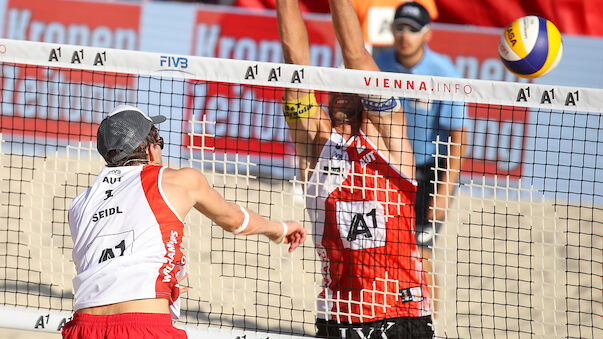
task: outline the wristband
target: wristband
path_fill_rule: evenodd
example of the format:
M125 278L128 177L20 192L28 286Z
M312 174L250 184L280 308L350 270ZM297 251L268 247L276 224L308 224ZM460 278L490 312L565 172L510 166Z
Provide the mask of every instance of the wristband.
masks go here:
M280 244L284 244L286 237L288 233L288 228L286 223L285 222L281 222L281 223L283 227L283 232L282 236L278 238L275 242Z
M249 223L250 217L248 212L241 206L239 206L244 215L244 220L242 224L236 229L232 232L235 235L237 235L244 231L247 227Z
M307 119L312 116L318 111L318 106L314 92L307 95L296 100L290 101L283 101L283 111L286 121L289 122L299 120Z
M380 96L370 95L360 95L362 104L367 113L375 115L388 115L393 113L398 110L399 103L397 99L393 96L389 98L385 98Z

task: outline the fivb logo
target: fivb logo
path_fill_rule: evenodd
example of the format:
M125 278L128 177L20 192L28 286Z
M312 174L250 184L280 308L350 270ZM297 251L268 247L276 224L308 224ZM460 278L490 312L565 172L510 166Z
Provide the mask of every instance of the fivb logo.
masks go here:
M188 68L188 59L185 57L181 57L169 56L161 55L160 58L160 67L162 67L161 71L180 71L184 70Z

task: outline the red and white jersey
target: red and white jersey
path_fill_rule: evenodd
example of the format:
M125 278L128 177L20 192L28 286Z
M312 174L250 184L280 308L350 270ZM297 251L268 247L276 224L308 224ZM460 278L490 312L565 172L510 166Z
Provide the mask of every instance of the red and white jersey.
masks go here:
M69 212L69 223L74 245L73 250L73 258L77 272L73 282L75 294L74 301L74 310L139 299L158 298L168 299L170 303L170 310L174 319L179 317L180 305L178 280L186 275L185 260L180 248L184 224L164 195L161 186L163 167L151 165L139 166L109 167L102 169L93 186L73 200Z
M363 133L346 141L335 129L324 146L316 166L306 186L306 206L313 225L314 241L322 261L323 290L318 297L318 318L356 323L381 320L387 318L425 316L431 314L431 301L414 235L414 204L416 193L416 184L387 162L385 157Z

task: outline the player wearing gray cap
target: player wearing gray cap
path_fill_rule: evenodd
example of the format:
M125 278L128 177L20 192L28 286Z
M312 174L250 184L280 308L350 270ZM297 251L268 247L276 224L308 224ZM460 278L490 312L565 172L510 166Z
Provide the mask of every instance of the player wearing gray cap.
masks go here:
M100 124L97 135L97 149L107 163L92 186L73 200L69 212L69 223L73 241L73 258L77 273L74 279L74 319L63 327L63 338L143 338L153 337L186 338L186 333L172 326L172 320L179 318L180 294L179 281L185 278L187 260L181 249L185 216L194 207L225 230L237 235L263 234L275 242L290 244L289 250L293 251L305 240L306 232L300 224L292 221L282 222L270 221L247 209L227 201L216 191L211 188L203 174L193 168L171 169L162 166L162 150L165 145L155 125L167 120L161 115L150 117L136 107L123 105L114 109Z

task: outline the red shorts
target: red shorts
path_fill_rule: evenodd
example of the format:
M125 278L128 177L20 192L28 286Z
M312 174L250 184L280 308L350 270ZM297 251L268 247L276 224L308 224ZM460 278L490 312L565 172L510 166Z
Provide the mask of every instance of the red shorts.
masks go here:
M126 313L111 315L95 315L75 313L73 319L62 328L62 338L78 339L130 338L169 338L186 339L187 335L184 330L178 329L173 326L170 314L146 313Z

